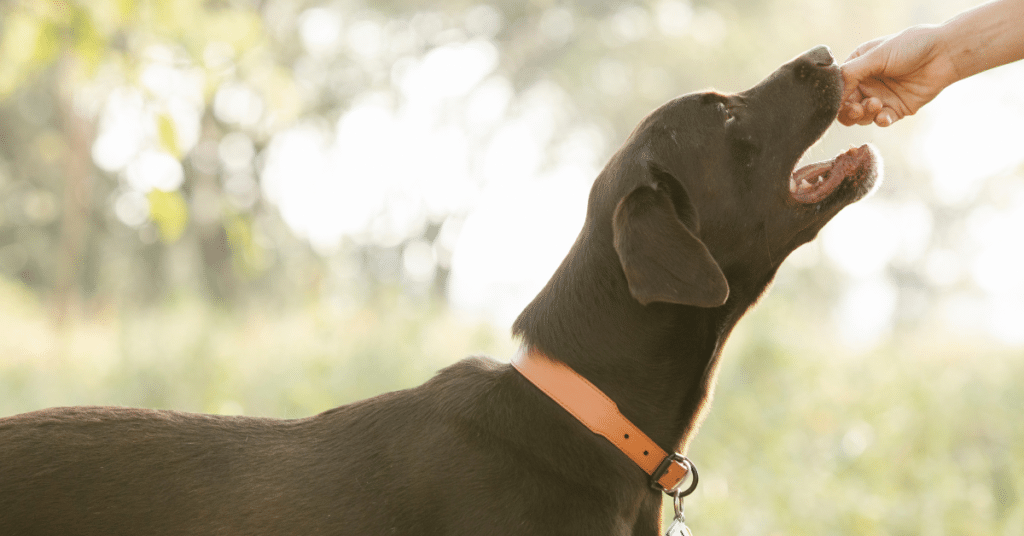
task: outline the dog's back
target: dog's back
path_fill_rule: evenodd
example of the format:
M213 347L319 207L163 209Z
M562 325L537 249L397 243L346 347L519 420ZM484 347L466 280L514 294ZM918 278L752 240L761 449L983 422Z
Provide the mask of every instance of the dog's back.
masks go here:
M410 406L414 392L397 392L305 419L283 420L220 416L109 407L57 408L0 419L0 535L107 534L344 534L343 528L332 531L330 527L359 525L358 512L345 503L350 494L378 495L385 485L367 472L368 467L389 454L380 448L383 431L376 428L383 421L393 428L417 416Z
M513 429L522 421L509 415L523 409L521 382L506 366L484 359L466 359L446 369L429 382L415 388L381 395L304 419L283 420L108 407L55 408L0 419L0 534L7 536L51 535L356 534L415 533L501 534L501 527L490 528L493 503L479 505L479 516L465 517L464 510L485 497L506 496L506 510L536 511L547 495L562 492L538 481L529 469L539 469L543 480L550 472L499 437L510 434L542 446L544 430Z
M323 454L315 440L321 417L290 421L205 415L122 408L88 407L48 409L0 420L0 534L184 534L199 526L205 529L193 533L237 532L245 526L273 523L275 511L290 510L294 502L309 502L304 484L319 476L308 471Z

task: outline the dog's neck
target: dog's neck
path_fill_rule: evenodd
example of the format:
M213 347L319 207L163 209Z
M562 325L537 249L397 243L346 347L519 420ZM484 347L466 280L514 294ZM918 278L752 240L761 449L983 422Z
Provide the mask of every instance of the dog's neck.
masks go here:
M546 286L516 320L512 330L523 342L566 364L593 383L617 403L624 414L666 450L684 450L697 426L712 389L718 356L728 334L739 317L754 300L736 294L723 306L712 309L657 303L644 306L632 297L610 244L610 233L585 227L577 242Z

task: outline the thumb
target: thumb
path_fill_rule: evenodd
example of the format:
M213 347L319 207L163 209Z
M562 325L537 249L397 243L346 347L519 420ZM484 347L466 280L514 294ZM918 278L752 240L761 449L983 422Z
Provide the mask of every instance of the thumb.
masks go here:
M886 41L888 37L883 37L865 43L858 47L840 67L844 82L842 101L849 99L859 88L860 83L866 79L880 75L884 70L885 65L884 61L879 61L880 44Z
M853 94L859 90L859 86L862 81L880 73L882 65L875 61L872 54L867 54L858 56L844 63L840 68L843 79L843 85L842 102L847 101Z

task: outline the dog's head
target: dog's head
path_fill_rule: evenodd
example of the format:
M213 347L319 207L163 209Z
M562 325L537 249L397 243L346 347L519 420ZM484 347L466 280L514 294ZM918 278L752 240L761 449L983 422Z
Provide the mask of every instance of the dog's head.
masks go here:
M731 292L749 304L766 288L784 258L815 235L839 210L869 193L878 178L879 159L870 146L855 147L831 160L795 169L803 154L834 122L840 104L842 81L839 69L827 48L820 46L788 62L755 87L735 95L707 92L685 95L667 103L644 119L594 183L587 222L610 221L613 242L632 294L640 303L665 302L714 308L725 303Z

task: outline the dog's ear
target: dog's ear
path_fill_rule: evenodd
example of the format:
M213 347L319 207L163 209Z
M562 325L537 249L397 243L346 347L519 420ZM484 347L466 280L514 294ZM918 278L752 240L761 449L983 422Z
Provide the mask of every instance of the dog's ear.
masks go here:
M644 305L654 302L663 302L704 307L716 307L724 304L730 291L725 276L705 245L679 218L666 187L655 182L653 186L639 186L619 201L613 216L613 244L625 273L631 295Z

